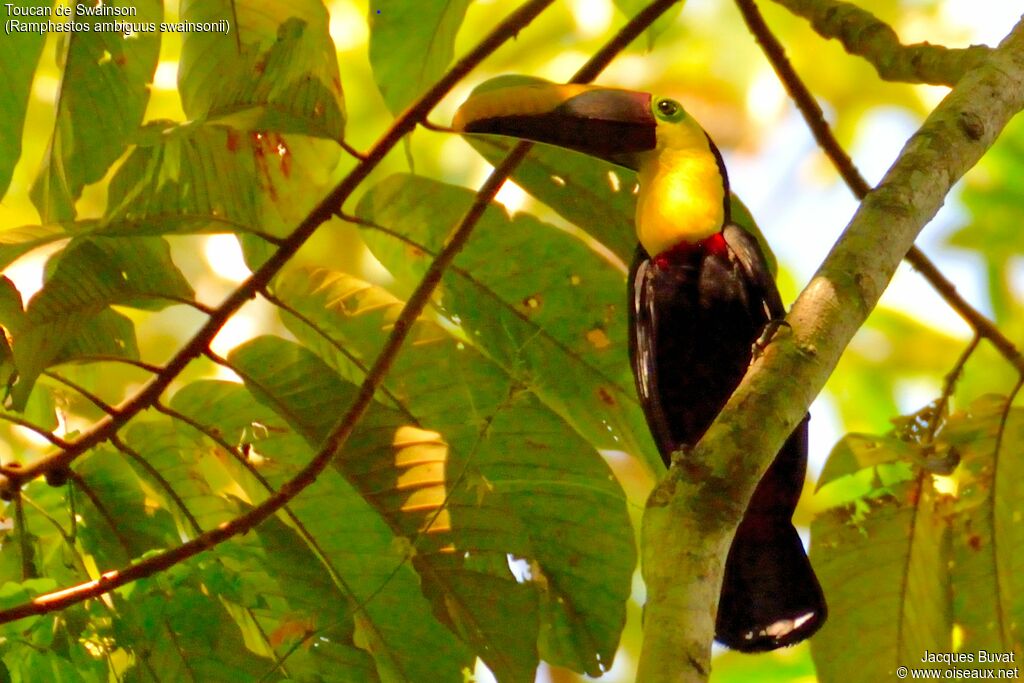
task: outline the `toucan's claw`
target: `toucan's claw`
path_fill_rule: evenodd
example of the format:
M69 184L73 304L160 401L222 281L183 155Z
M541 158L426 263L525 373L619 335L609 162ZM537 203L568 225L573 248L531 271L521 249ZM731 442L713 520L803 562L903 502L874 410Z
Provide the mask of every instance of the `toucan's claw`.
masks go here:
M776 318L768 321L763 328L761 333L752 345L752 352L751 363L759 359L763 354L778 332L782 327L791 328L790 322L783 318Z

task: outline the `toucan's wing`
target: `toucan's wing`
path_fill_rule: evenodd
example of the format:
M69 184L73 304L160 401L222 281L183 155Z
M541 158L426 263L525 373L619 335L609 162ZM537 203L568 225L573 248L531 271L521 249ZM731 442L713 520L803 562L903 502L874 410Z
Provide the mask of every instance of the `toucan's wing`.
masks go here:
M769 320L779 320L785 317L786 312L776 285L757 241L751 234L737 225L729 224L723 230L723 235L731 252L735 256L744 272L750 287L749 293L760 299Z
M663 458L667 460L671 452L676 446L672 441L668 423L658 390L657 337L657 303L654 289L653 264L642 246L638 245L629 276L629 353L638 396L654 438Z

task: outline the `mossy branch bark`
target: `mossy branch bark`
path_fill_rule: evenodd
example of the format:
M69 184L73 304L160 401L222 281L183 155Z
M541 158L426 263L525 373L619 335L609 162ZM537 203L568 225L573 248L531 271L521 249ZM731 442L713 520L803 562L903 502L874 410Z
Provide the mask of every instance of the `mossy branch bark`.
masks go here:
M908 45L901 44L895 30L869 12L853 4L839 0L773 0L791 12L808 20L816 32L826 38L839 40L848 53L862 57L871 63L882 80L952 86L956 84L965 74L981 65L992 51L987 46L973 46L963 49L957 49L923 43Z
M847 228L791 310L788 322L752 367L703 440L675 464L649 498L642 528L643 572L648 594L638 682L649 683L706 681L710 666L710 648L725 557L746 503L770 461L827 380L851 338L870 313L921 229L933 218L953 184L981 158L1013 115L1024 108L1024 26L1019 23L983 65L965 76L912 137L880 184L867 196Z

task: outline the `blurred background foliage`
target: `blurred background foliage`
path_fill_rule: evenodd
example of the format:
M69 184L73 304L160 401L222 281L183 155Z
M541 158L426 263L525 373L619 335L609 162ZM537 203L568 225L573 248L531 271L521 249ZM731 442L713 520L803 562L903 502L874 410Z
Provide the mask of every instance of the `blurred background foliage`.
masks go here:
M350 321L351 331L329 316L320 322L349 348L355 361L304 329L301 320L349 300L354 311L405 299L427 265L421 247L436 247L491 168L464 138L420 127L388 155L343 207L366 224L336 218L324 225L294 258L289 271L322 267L352 277L294 276L276 285L295 310L282 316L270 301L256 299L222 328L209 357L192 362L175 383L174 409L214 428L229 444L247 443L246 430L262 424L260 455L279 461L271 482L299 464L329 424L281 419L290 412L266 396L287 398L295 412L343 410L351 389L342 380L361 378L360 363L372 360L382 322ZM657 473L641 452L650 447L629 410L593 413L590 399L575 407L543 375L601 370L619 391L632 391L625 371L624 314L613 310L624 284L623 244L613 231L569 222L557 199L548 206L510 182L458 265L471 276L501 263L498 272L542 298L518 298L519 289L500 290L492 302L454 270L444 282L446 300L433 318L422 322L429 362L508 389L507 397L481 391L474 400L503 407L521 393L558 407L553 433L581 460L573 476L596 480L584 452L600 447L626 494L634 528ZM217 549L215 561L192 562L138 583L121 596L137 607L123 619L113 619L110 600L6 631L5 661L13 680L103 680L108 669L125 675L122 680L254 680L274 649L297 679L318 681L326 662L376 677L360 621L308 625L298 608L311 601L299 587L328 578L279 560L304 556L313 564L324 550L310 551L288 520L265 524L256 538L247 537ZM599 83L669 94L683 101L723 150L734 188L756 218L777 256L783 298L790 303L830 248L857 205L818 150L733 5L725 0L687 0L612 62ZM943 380L970 341L971 332L917 274L904 265L812 409L811 480L844 434L907 435L908 420L942 394ZM5 585L0 604L22 602L30 594L63 587L154 549L174 546L188 527L139 461L126 471L121 453L100 448L76 467L75 474L110 510L41 481L28 485L20 515L29 515L36 566L29 572L14 551L18 536L15 506L8 506L1 563ZM418 4L404 0L325 2L331 46L344 92L344 142L363 151L387 130L394 116L510 9L498 0ZM138 197L158 197L165 181L204 162L192 132L170 124L226 116L232 98L230 70L219 71L224 36L192 35L184 52L180 35L132 47L154 71L143 118L152 148L113 149L111 159L79 160L84 187L73 207L79 227L114 217L129 223L164 209L141 205ZM1018 118L954 193L918 242L972 303L1012 339L1022 339L1024 274L1017 220L1024 208L1024 127ZM61 180L47 177L46 159L66 115L116 119L118 100L98 111L70 111L67 90L91 78L61 56L67 39L52 33L44 42L32 82L19 155L17 131L3 130L6 153L17 159L0 211L5 272L26 303L58 269L57 255L67 242L32 228L55 218L68 219L70 204L52 192L42 217L31 199ZM947 89L880 81L868 64L770 2L760 3L796 68L819 99L842 142L872 183ZM635 0L560 0L458 84L428 119L445 127L453 110L483 80L506 72L566 81L644 3ZM340 130L341 118L325 131L293 130L280 121L264 121L267 137L251 137L252 123L226 119L227 129L201 131L232 150L233 124L251 147L259 178L259 230L284 235L357 161L328 138ZM191 434L195 444L147 413L123 436L127 445L173 482L206 529L266 494L208 441ZM995 0L861 0L858 4L893 26L904 43L995 44L1020 16L1024 4ZM200 226L182 215L166 241L183 282L169 289L213 307L271 253L256 237L238 239L217 227L223 215ZM920 471L897 457L864 458L849 436L840 446L830 484L814 497L810 486L798 512L798 524L807 529L815 515L826 539L840 539L845 504L882 489L898 500ZM427 417L443 438L418 433L410 442L471 451L484 430L458 432L464 416L452 399L434 406L409 378L417 365L408 356L371 421L377 429L402 419L402 411ZM1000 414L984 402L986 395L1008 395L1015 383L1012 367L984 342L967 363L950 401L963 423L991 436ZM158 365L180 348L204 317L180 304L154 310L131 306L133 290L105 302L133 324L139 357ZM39 390L25 396L23 418L70 440L104 414L95 404L50 375L38 378ZM757 657L720 651L712 681L815 681L808 644ZM76 363L57 366L60 376L116 405L146 381L147 373L126 363ZM345 519L343 500L373 497L365 472L347 470L306 502L308 521L326 515ZM630 681L640 647L643 588L636 572L615 664L602 680ZM33 462L49 445L27 428L0 423L0 462ZM401 553L382 519L406 526L389 502L374 502L381 517L365 520L364 552ZM277 615L276 631L248 610L267 571L291 587L269 611ZM0 68L9 74L31 72L29 36L0 39ZM193 633L174 657L137 666L141 644L168 634ZM467 501L502 477L500 471L460 480L443 505L472 507ZM318 398L288 394L287 372L338 377ZM423 590L450 591L441 556L425 554L414 563L440 585ZM593 301L610 303L601 313L561 323L580 309L572 291L581 282ZM302 637L315 627L326 648L330 639L357 645L319 658ZM181 167L160 166L146 149L161 149L179 135ZM453 53L424 58L417 51L434 36L453 38ZM580 678L568 668L541 663L537 681L571 681ZM468 660L464 643L436 652L438 667ZM398 570L394 597L418 593L412 571ZM1020 420L1011 418L1005 454L1020 457ZM565 367L546 348L570 348L581 368ZM980 458L954 428L944 446L961 443L961 458ZM440 500L407 533L421 542L420 524L436 523ZM300 2L292 11L320 21L319 2ZM403 245L371 224L394 228L420 245ZM328 524L313 534L341 544L343 531ZM194 72L193 89L178 93L179 70ZM122 539L103 531L102 517L113 513ZM593 669L550 643L570 668ZM552 337L521 357L537 329ZM620 576L630 572L629 554L610 561ZM843 680L816 655L823 680ZM559 256L590 246L601 258ZM523 398L516 410L552 416ZM557 539L533 538L521 557ZM885 452L887 436L858 437ZM175 20L183 8L167 1L164 19ZM597 629L614 648L615 623ZM519 346L492 334L495 319ZM467 345L479 354L472 362L455 360ZM424 601L408 609L433 623ZM308 68L329 75L334 66L313 60ZM234 409L260 418L231 424ZM202 197L174 197L182 211ZM990 571L989 584L1020 563ZM852 578L849 602L866 593ZM236 172L211 158L218 177ZM524 361L541 376L525 376L516 369ZM604 426L625 441L594 436ZM505 489L509 505L529 506ZM1001 608L1004 615L1020 615L1020 605ZM280 25L261 27L281 40ZM81 523L82 540L65 537ZM484 666L476 665L478 680L489 680ZM27 251L26 234L42 245ZM551 241L527 239L547 230Z

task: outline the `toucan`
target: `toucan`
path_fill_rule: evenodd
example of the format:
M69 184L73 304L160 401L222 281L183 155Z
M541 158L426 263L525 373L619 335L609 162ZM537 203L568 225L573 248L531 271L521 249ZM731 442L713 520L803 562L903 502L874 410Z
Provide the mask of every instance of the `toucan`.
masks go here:
M639 244L628 275L629 355L641 406L664 463L670 466L673 452L685 452L697 443L743 378L763 332L782 321L786 311L757 239L731 220L728 177L721 154L699 123L674 99L615 88L533 81L477 90L457 109L452 127L462 133L502 135L559 146L609 161L636 171L638 183L635 224ZM716 621L716 640L745 653L770 650L800 642L818 630L826 618L826 601L791 519L804 483L808 443L807 416L783 445L755 490L727 555Z

